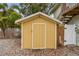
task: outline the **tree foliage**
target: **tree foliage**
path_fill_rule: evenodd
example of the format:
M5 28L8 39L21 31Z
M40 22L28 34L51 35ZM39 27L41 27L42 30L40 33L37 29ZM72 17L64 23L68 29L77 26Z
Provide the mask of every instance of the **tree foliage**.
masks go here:
M41 12L45 13L49 15L53 13L58 7L60 4L56 4L52 3L48 4L50 3L20 3L18 7L18 5L13 5L12 7L13 9L17 9L19 12L20 13L22 14L20 15L27 16L29 15L37 12Z
M0 27L3 32L4 37L5 39L5 32L7 28L11 28L18 27L17 23L16 25L15 22L16 20L22 17L21 16L21 15L15 11L10 8L9 8L7 4L0 4L0 10L3 10L1 11L0 12Z
M15 25L15 21L20 18L23 17L30 15L37 12L41 12L45 13L49 15L51 14L58 8L59 4L49 3L51 4L45 3L40 4L42 3L21 3L18 5L12 5L10 8L7 3L1 3L0 6L0 28L2 29L4 37L5 37L5 32L7 28L12 28L19 27L16 23ZM2 10L2 11L1 12L1 10ZM17 11L18 11L18 12L17 13Z

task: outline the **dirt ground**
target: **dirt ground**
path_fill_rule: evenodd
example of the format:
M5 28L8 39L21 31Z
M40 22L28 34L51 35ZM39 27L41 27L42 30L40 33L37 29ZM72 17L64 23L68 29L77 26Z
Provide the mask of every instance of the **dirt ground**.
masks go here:
M25 49L24 50L20 49L21 44L20 43L20 39L0 39L0 56L78 56L79 54L79 47L75 46L73 46L69 45L64 47L60 47L56 49L43 49L39 50L41 49L37 50Z

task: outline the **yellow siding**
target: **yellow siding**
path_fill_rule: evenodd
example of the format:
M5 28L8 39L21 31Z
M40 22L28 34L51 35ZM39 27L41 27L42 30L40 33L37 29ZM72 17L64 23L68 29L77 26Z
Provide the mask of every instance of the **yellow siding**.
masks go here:
M56 36L55 38L56 34L56 30L55 27L56 29L56 24L48 22L47 29L47 37L46 35L47 39L47 42L46 40L47 46L46 44L47 48L56 48Z
M44 48L45 46L45 24L42 24L38 23L40 24L37 23L35 24L33 24L33 48Z
M20 28L22 28L22 34L23 32L22 36L23 40L22 38L22 44L23 48L27 48L25 47L29 48L27 49L32 48L32 39L31 41L32 37L31 33L32 31L31 24L29 22L27 23L23 24L25 23L21 24L24 25Z
M32 24L35 23L42 23L46 24L46 48L56 48L56 46L57 42L56 44L57 40L56 38L57 36L56 30L57 24L54 22L49 21L44 18L41 18L39 17L37 18L27 22L23 22L21 25L23 35L22 33L22 41L20 42L23 42L22 47L25 48L29 49L33 47L32 44L33 44L32 41L32 30L33 32L32 28ZM38 42L41 42L39 40L38 38ZM45 42L44 40L43 42ZM39 48L38 46L37 48ZM39 32L39 29L38 30ZM44 33L44 32L43 31L43 33ZM37 45L38 45L38 44L37 43ZM44 48L45 48L45 47L44 46Z

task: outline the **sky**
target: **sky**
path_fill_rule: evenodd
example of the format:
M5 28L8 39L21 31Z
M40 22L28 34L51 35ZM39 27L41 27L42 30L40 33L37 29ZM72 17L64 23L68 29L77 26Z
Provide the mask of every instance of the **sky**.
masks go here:
M19 5L19 3L7 3L9 7L15 4L15 5ZM0 9L1 12L3 10L1 9ZM17 10L16 10L17 12L19 11Z
M20 4L18 3L8 3L8 5L9 7L13 5L13 4L18 5Z

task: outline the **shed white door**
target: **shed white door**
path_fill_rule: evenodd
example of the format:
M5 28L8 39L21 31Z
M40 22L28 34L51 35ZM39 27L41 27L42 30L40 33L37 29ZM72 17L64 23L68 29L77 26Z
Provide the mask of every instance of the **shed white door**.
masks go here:
M72 44L76 45L76 34L75 29L75 25L65 25L64 36L64 45Z
M35 49L39 49L42 48L40 49L45 48L45 41L46 37L45 34L46 36L45 31L45 24L43 23L34 23L33 26L33 35L32 39L33 43L33 48Z

